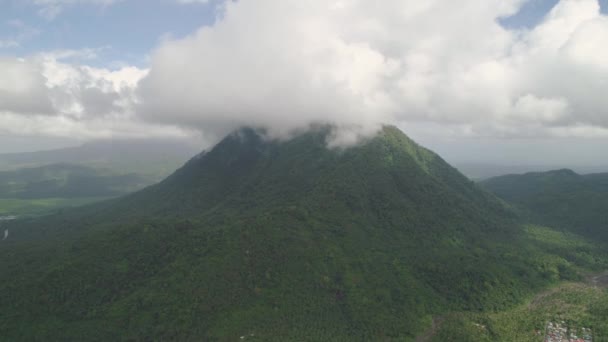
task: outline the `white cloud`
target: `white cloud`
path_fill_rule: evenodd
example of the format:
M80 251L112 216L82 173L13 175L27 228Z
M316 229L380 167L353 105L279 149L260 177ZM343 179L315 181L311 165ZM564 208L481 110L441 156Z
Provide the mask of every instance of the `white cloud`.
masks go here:
M189 132L167 125L161 125L142 122L133 113L134 90L139 80L146 75L147 70L130 67L112 70L63 63L55 56L66 56L65 52L37 55L26 59L12 58L0 58L0 134L5 134L18 136L29 135L67 137L74 139L89 139L115 137L170 136L186 136Z
M138 82L148 71L129 67L113 71L109 70L62 63L56 59L56 55L64 56L66 54L62 52L57 54L52 53L39 56L36 62L40 64L43 69L42 74L46 80L45 85L51 92L50 98L54 105L55 113L64 116L81 119L85 119L89 117L100 117L118 115L128 116L132 113L133 93ZM71 52L68 56L72 56Z
M43 114L50 114L53 110L49 96L51 91L45 86L45 80L41 73L41 66L21 59L5 58L0 58L0 110L11 111L24 114L30 114L34 113Z
M242 0L224 2L215 25L202 28L184 39L165 39L151 55L149 71L127 66L112 70L70 64L68 60L84 62L96 56L97 49L57 51L22 59L0 58L0 124L0 131L40 133L54 135L93 135L182 134L194 128L216 137L242 125L264 126L279 137L317 122L334 123L345 129L334 138L336 144L346 144L372 132L383 122L430 134L467 137L591 137L608 136L608 35L608 19L600 13L597 0L562 0L536 28L512 32L500 26L497 19L516 13L523 0L463 0L458 2L399 0L385 0L380 3L363 0ZM85 1L37 0L40 6L69 5ZM107 5L114 1L93 0L87 2Z
M541 123L546 122L551 123L556 122L569 114L568 102L564 99L542 99L529 94L523 96L517 100L514 106L513 119L520 121L528 121Z
M608 48L608 21L600 12L597 0L562 0L536 28L525 31L510 31L500 26L497 19L515 13L523 2L516 0L466 0L455 2L438 1L387 0L380 3L361 0L283 0L244 0L226 3L221 17L213 27L204 27L188 38L166 41L153 53L150 72L139 88L140 114L149 121L195 127L210 132L223 132L240 125L261 125L280 132L301 128L312 122L332 122L346 126L361 126L369 130L379 123L410 123L452 125L471 135L492 132L506 136L530 135L605 134L608 123Z

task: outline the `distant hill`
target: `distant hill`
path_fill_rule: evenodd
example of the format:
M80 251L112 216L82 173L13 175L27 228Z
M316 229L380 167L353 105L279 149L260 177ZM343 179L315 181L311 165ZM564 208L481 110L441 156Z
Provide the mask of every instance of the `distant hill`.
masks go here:
M546 245L528 237L516 216L496 197L478 187L432 151L422 148L395 127L385 127L376 137L349 149L328 149L325 142L332 128L316 129L285 142L269 141L253 129L242 129L226 137L210 151L198 155L162 182L122 198L35 219L11 221L3 225L10 234L0 245L0 336L8 340L43 340L322 341L412 341L430 325L434 317L450 311L493 311L514 305L538 289L558 280L576 278L573 266L580 255L565 249L564 256L548 252Z
M505 164L473 162L454 162L454 166L461 172L468 177L474 180L480 181L495 177L512 174L521 174L531 172L545 172L563 168L563 166L557 165L522 164ZM608 170L608 164L598 165L593 166L591 165L577 167L576 171L580 173L596 173Z
M608 242L608 173L601 173L585 175L580 175L570 169L563 169L546 172L538 172L519 175L508 175L489 179L480 183L484 187L515 206L533 221L583 234L594 239L602 239Z
M58 163L82 165L90 167L108 169L118 173L136 173L141 175L152 176L159 180L165 177L200 150L191 144L177 140L158 140L134 139L132 140L106 140L87 143L81 146L54 150L20 153L0 154L0 171L13 170L26 167L36 167Z

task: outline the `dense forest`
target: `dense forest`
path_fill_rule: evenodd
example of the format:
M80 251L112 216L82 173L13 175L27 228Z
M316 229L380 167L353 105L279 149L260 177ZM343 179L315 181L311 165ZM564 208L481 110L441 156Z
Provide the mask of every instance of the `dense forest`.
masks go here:
M601 239L608 243L608 173L581 175L567 169L553 171L530 173L519 175L509 175L489 179L480 183L484 187L511 204L530 221L581 234L593 239Z
M483 315L514 310L537 292L564 281L581 281L580 270L599 271L607 268L605 252L601 245L580 242L574 249L561 234L550 229L526 226L510 207L466 178L435 154L415 143L394 127L387 127L376 137L349 149L330 149L325 145L330 128L320 128L285 142L270 141L251 128L232 133L211 150L195 157L162 182L126 197L35 219L17 220L4 225L12 234L0 246L0 335L9 340L188 340L233 341L241 339L264 341L323 341L413 340L431 326L433 319L450 312ZM475 319L465 315L447 319L441 334L464 334ZM487 332L488 338L501 339L495 332Z

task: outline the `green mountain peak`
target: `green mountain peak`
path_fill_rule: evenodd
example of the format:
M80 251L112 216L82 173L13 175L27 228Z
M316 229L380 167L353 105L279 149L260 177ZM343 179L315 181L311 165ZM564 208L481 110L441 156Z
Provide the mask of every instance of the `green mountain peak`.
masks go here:
M268 140L253 129L242 129L225 138L209 151L196 156L164 181L127 197L43 218L9 223L10 238L2 243L0 292L11 295L0 297L2 333L7 339L80 340L93 336L101 340L136 339L235 341L244 335L264 341L307 340L411 340L423 330L431 316L448 310L476 310L506 307L547 282L521 254L525 253L523 233L512 213L498 199L481 189L432 152L416 144L396 128L387 126L374 138L347 149L327 148L327 129L312 130L287 141Z

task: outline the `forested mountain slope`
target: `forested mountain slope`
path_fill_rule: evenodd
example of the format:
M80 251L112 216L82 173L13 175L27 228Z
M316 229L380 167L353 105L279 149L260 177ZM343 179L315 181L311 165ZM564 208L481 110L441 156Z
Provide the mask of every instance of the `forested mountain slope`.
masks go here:
M265 341L374 340L412 340L430 325L432 316L448 311L495 310L517 303L525 296L554 281L576 277L572 267L586 251L565 251L563 257L527 237L516 216L491 194L485 192L429 150L422 148L394 127L386 127L374 138L349 149L327 149L326 140L331 128L316 129L286 142L269 141L250 128L233 133L208 152L200 154L159 184L123 198L38 219L14 221L6 226L12 233L0 246L0 335L9 339L66 340L207 340L232 341L240 339Z
M600 239L608 243L608 173L581 175L567 169L553 171L502 176L494 178L481 182L482 186L516 207L530 220L584 235L593 239Z

